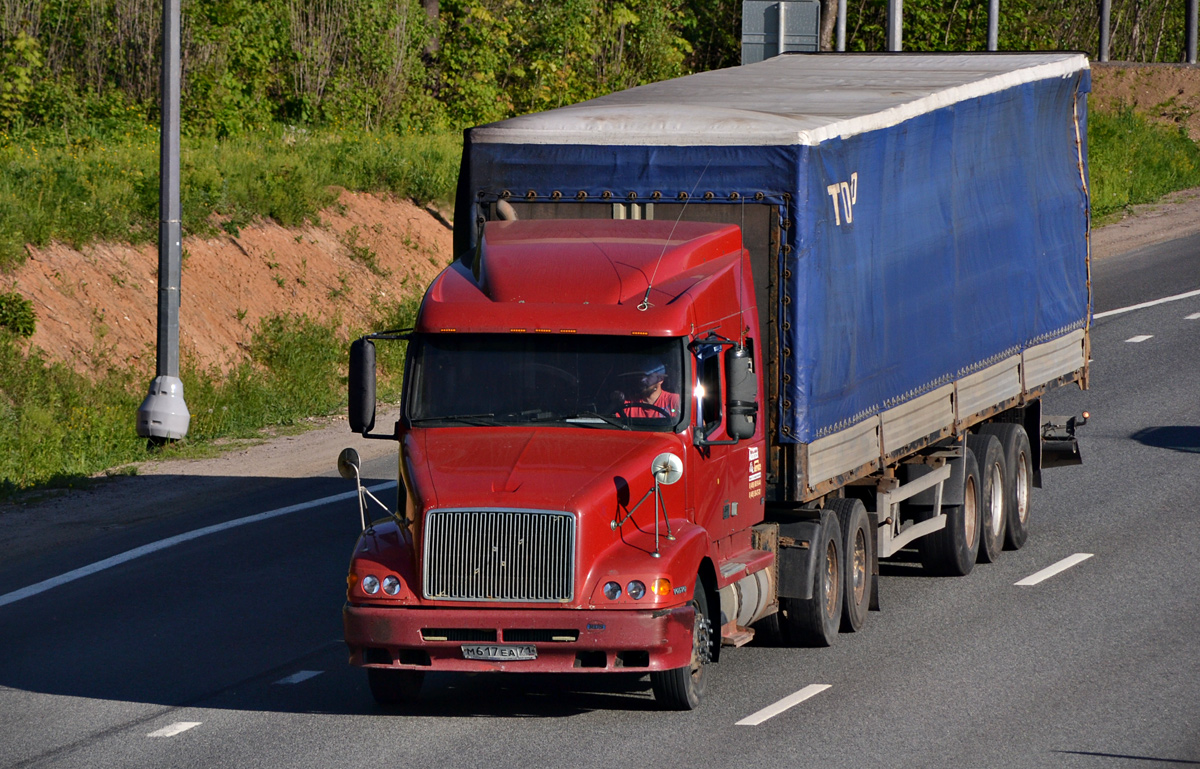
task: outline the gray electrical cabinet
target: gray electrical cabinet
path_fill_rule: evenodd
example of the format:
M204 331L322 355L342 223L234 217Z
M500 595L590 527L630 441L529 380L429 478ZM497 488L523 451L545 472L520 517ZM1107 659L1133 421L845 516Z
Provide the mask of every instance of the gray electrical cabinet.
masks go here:
M742 11L742 64L750 64L787 52L818 52L819 46L820 0L743 0Z

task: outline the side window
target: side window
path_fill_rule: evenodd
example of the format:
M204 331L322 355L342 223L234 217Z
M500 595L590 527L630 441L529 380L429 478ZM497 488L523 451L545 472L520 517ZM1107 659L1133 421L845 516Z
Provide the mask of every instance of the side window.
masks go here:
M697 351L697 363L698 385L696 391L698 423L705 436L710 436L714 430L722 421L722 403L721 390L722 378L720 369L721 349L719 345L701 347Z

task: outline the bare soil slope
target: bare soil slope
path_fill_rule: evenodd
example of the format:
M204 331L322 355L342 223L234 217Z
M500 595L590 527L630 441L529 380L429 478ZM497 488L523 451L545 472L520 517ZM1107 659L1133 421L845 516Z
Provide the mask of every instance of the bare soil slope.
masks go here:
M1119 62L1092 62L1092 92L1090 99L1090 107L1112 112L1126 105L1159 121L1183 126L1193 141L1200 141L1200 67L1175 64L1138 64Z
M338 204L321 213L319 223L290 231L270 222L258 222L233 235L185 238L181 295L180 326L182 355L204 367L214 366L226 370L245 357L245 346L262 317L285 312L338 320L342 328L368 326L380 308L407 294L419 295L451 258L451 230L432 213L408 202L343 191ZM29 247L30 259L7 281L34 303L38 329L30 341L54 359L66 362L83 373L110 361L131 362L151 372L155 365L158 255L156 245L97 244L78 251L59 243L44 249Z

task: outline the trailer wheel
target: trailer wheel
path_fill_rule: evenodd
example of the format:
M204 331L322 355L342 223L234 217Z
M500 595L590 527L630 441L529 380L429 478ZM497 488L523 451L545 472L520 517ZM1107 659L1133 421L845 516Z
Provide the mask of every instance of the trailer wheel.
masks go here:
M961 460L964 464L964 497L962 505L942 507L947 517L945 527L917 540L922 564L927 571L937 575L964 576L970 573L977 560L980 546L979 471L973 452L967 450Z
M967 448L975 455L980 477L980 521L981 527L979 555L979 561L985 563L995 563L1004 547L1006 527L1006 480L1007 472L1003 448L995 436L987 433L967 436Z
M1005 480L1005 505L1007 521L1004 544L1007 549L1016 550L1023 546L1029 535L1028 527L1030 514L1033 471L1029 439L1025 430L1021 425L1013 423L991 423L980 426L979 432L996 436L1004 450L1007 473Z
M662 708L669 710L693 710L701 703L706 686L706 670L713 657L713 634L704 586L698 578L693 589L694 598L692 602L695 611L692 658L689 666L663 671L653 671L650 675L653 692L656 700Z
M836 515L830 509L822 512L819 538L812 543L813 550L812 557L816 559L811 599L780 597L780 625L784 639L789 645L804 646L830 646L837 637L842 617L844 574L842 552L842 530Z
M826 507L837 515L842 530L842 548L844 564L844 592L841 631L854 632L860 630L866 620L870 605L875 543L864 504L861 500L837 498L827 501Z
M400 705L416 699L419 694L423 682L424 672L417 670L392 670L380 668L368 668L367 672L369 688L376 703L386 706Z

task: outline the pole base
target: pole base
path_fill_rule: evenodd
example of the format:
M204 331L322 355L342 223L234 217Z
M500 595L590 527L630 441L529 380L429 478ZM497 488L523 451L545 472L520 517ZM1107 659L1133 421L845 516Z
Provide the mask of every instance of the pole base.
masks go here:
M140 437L166 439L181 439L186 437L190 421L190 414L184 401L183 392L183 384L179 378L170 376L158 376L152 382L147 396L138 410L137 425L137 433Z

